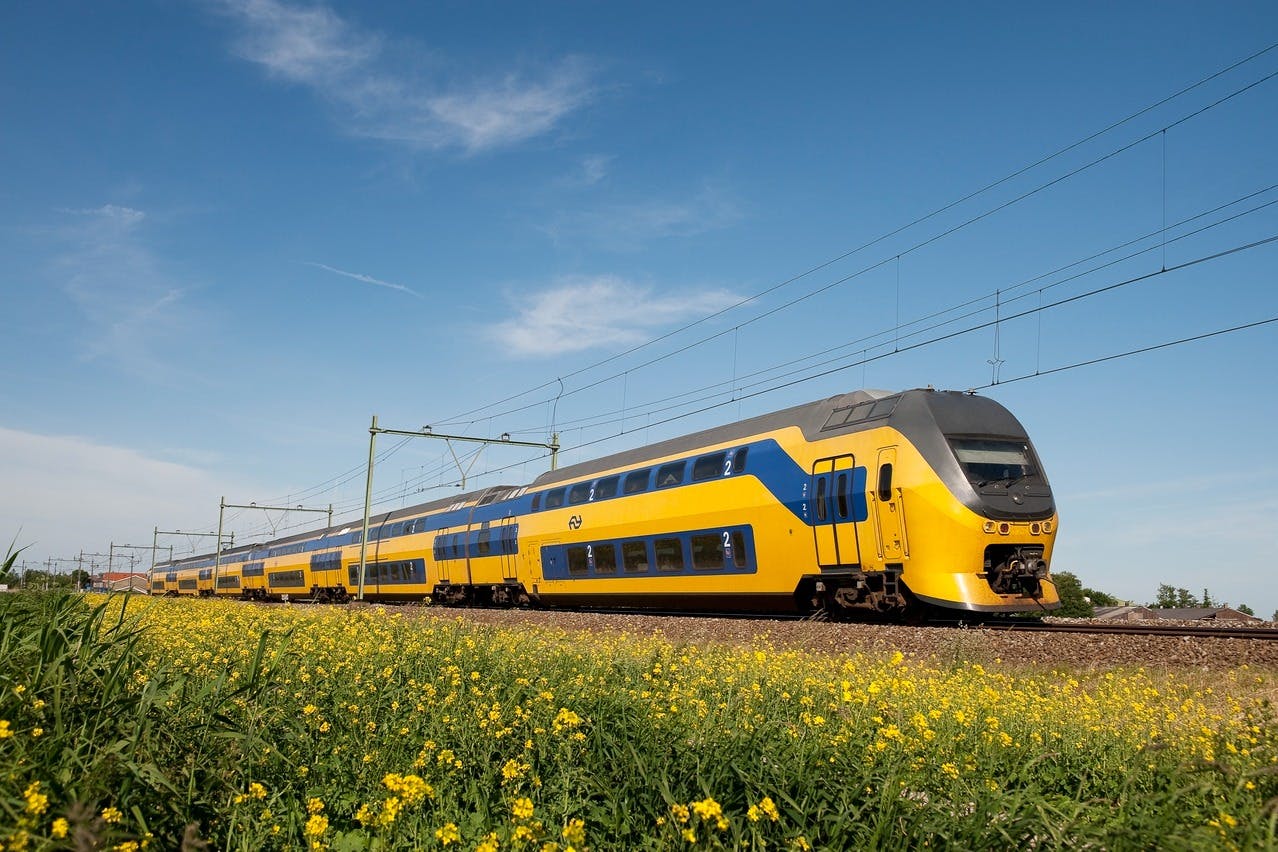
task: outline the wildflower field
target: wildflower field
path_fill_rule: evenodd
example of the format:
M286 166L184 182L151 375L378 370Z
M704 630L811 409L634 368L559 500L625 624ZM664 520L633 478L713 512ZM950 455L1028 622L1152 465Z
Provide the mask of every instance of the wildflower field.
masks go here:
M1206 680L1193 672L1016 670L999 665L868 656L812 655L759 643L751 648L675 644L661 637L486 627L421 611L247 605L212 601L0 595L0 843L4 849L447 849L472 850L1034 848L1276 848L1278 739L1264 695L1274 673L1241 669Z

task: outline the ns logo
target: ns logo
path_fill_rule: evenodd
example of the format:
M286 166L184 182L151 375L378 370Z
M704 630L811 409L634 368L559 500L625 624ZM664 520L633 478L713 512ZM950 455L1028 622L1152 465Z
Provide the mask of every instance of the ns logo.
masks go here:
M581 515L574 515L569 518L568 525L571 530L577 530L581 528L583 521Z

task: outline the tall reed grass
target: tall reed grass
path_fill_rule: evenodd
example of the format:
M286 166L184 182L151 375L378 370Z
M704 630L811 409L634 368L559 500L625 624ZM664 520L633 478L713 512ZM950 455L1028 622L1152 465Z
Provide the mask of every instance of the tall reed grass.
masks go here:
M414 611L351 610L167 600L11 595L0 599L0 841L5 849L210 847L222 849L611 849L1220 848L1275 848L1278 742L1265 694L1273 674L1240 669L1209 687L1197 676L1145 672L1014 672L970 663L856 655L839 658L783 650L682 645L658 637L492 629Z

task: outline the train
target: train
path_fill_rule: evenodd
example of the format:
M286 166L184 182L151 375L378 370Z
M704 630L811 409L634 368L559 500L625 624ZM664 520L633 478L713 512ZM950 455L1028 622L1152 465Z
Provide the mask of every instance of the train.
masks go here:
M906 619L939 614L1045 612L1061 605L1049 568L1058 527L1057 507L1040 459L1024 427L1003 405L983 395L927 388L899 391L857 390L547 472L526 485L498 485L372 516L364 546L362 521L158 564L149 580L152 594L274 600L429 601L439 605L634 610Z

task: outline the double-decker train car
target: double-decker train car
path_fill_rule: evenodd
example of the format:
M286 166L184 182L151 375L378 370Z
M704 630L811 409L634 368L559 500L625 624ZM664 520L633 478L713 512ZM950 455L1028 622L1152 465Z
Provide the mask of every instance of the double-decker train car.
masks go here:
M158 566L165 594L276 598L400 600L428 598L439 604L827 614L836 618L860 611L901 615L938 610L1005 612L1052 609L1060 604L1048 570L1058 521L1052 493L1030 439L1017 419L997 402L974 394L920 389L897 393L857 391L545 473L527 486L501 486L387 513L370 520L364 572L360 571L361 525L311 531L274 542Z

